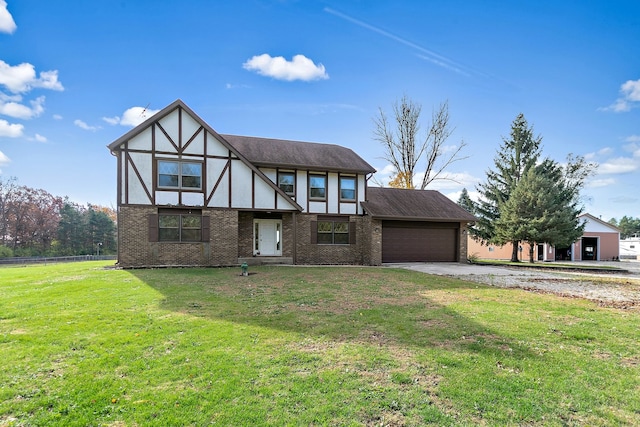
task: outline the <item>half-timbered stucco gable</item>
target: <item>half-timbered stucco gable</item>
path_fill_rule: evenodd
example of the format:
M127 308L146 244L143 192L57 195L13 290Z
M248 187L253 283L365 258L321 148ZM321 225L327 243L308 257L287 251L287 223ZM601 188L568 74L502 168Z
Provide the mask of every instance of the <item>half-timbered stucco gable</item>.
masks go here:
M184 104L181 100L177 100L108 146L118 161L118 205L123 206L175 206L285 211L300 211L301 207L255 166Z

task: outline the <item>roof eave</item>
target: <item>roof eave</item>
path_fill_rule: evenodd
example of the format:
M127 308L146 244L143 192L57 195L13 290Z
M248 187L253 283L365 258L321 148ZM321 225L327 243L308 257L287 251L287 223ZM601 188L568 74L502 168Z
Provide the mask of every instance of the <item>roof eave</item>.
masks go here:
M441 222L460 222L469 223L477 221L476 219L460 218L423 217L415 216L406 216L388 215L372 214L370 211L369 214L373 219L388 220L411 221L418 221Z
M321 171L341 173L363 174L374 173L376 169L354 169L340 168L328 167L319 165L292 164L269 162L259 162L251 161L255 166L265 168L289 169L296 170Z

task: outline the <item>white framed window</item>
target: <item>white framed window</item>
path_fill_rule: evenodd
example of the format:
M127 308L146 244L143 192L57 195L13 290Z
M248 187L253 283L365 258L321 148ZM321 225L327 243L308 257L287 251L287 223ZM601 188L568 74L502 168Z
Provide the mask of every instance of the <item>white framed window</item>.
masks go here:
M349 202L350 201L356 202L356 177L341 176L339 181L340 189L340 200Z
M295 196L295 172L282 172L278 171L278 187L288 195L291 196Z
M314 200L326 200L326 189L327 179L326 175L309 174L309 199Z
M188 189L201 189L202 183L202 163L196 162L191 162L172 160L158 160L157 164L158 176L158 187L165 188Z

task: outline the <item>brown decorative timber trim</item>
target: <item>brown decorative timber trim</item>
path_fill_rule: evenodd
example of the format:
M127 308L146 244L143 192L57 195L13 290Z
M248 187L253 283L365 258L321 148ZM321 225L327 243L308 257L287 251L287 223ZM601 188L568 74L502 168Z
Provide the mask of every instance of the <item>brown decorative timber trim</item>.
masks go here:
M201 184L203 196L207 197L206 196L208 182L207 165L208 164L207 159L207 132L204 132L203 137L203 153L202 176L202 182ZM204 207L207 207L208 204L205 200ZM205 128L201 126L201 130Z
M158 177L157 162L155 157L156 147L156 123L152 123L152 142L151 140L152 147L151 155L152 157L152 186L153 192L152 197L152 204L155 205L156 203L156 193L158 186Z
M172 139L159 122L156 122L157 127L158 127L169 141L173 146L175 148L176 152L180 154L181 152L180 148L178 147Z
M180 151L181 154L184 149L182 145L182 114L183 110L182 108L178 108L178 145L180 148L179 153Z
M135 164L129 154L129 153L126 154L127 158L127 161L131 166L142 186L142 187L147 195L150 203L153 203L153 199L138 170Z
M274 209L278 209L278 192L276 191L274 191ZM276 180L278 180L278 173L276 170ZM277 182L276 184L278 184Z
M228 207L231 208L232 206L232 154L233 154L230 149L229 152L229 161L228 166L229 164L228 183L229 187L228 198Z
M251 192L252 192L251 196L252 204L251 203L252 208L255 208L255 178L256 176L255 171L252 171L251 182Z
M125 204L129 204L129 187L128 182L129 184L128 173L128 142L127 140L124 144L124 151L120 153L122 154L120 155L124 156L124 177L125 187L124 189L125 193Z
M204 128L203 126L199 126L201 127L191 136L182 149L183 151L187 149L187 148L195 139ZM206 157L206 146L204 149L205 155ZM205 144L206 142L206 135L205 137Z
M225 166L221 172L211 192L207 198L204 206L208 206L213 196L224 176L225 172L230 171L230 167L231 159L226 159L228 160Z

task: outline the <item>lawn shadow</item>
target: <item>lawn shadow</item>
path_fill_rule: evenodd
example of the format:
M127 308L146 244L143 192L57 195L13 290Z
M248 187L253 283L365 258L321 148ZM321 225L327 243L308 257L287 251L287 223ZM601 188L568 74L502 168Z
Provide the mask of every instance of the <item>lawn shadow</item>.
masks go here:
M398 269L343 267L255 267L250 276L241 276L238 269L165 269L131 270L131 274L164 295L160 308L195 316L329 338L333 340L381 345L399 345L415 347L441 347L463 351L479 352L500 357L507 353L516 357L531 357L534 353L511 338L489 329L452 307L458 304L479 303L478 289L489 288L479 284L438 276L434 276Z

